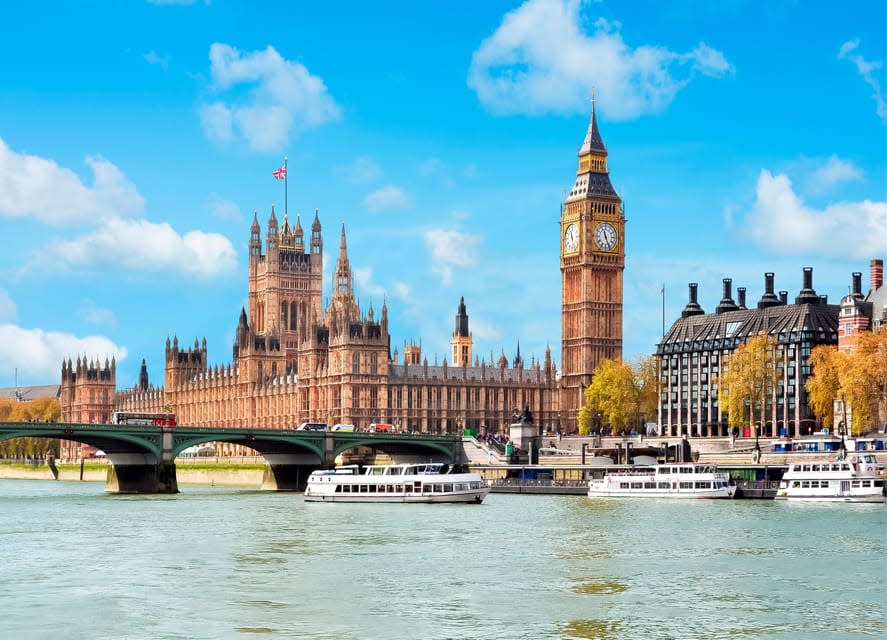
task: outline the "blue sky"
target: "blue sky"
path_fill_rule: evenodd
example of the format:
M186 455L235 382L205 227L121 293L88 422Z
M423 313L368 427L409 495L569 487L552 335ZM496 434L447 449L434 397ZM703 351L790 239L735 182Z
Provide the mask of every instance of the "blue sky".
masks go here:
M542 357L547 343L560 363L559 206L572 182L595 87L600 129L610 153L611 179L626 203L624 358L651 353L662 331L662 285L669 325L686 302L687 282L698 282L702 308L714 310L725 276L757 302L766 270L776 272L776 288L797 295L805 265L814 267L814 288L837 302L857 270L868 276L869 258L887 256L887 83L884 3L712 1L634 2L551 0L467 2L303 3L122 1L18 3L5 7L0 36L0 386L24 385L56 382L62 358L118 356L118 386L134 385L140 360L146 357L153 382L163 382L163 346L168 335L186 342L207 337L210 363L229 363L236 322L247 293L247 240L253 209L264 227L273 202L282 219L283 187L270 173L289 157L289 216L320 214L324 231L327 296L343 220L361 306L388 301L393 346L420 339L429 358L446 356L460 295L466 300L476 353L512 356L518 340L524 355Z

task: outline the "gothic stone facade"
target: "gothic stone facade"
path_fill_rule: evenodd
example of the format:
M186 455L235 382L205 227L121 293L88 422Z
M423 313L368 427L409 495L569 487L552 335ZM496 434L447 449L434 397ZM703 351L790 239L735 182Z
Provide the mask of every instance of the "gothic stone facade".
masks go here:
M174 338L166 341L164 386L150 386L144 364L136 387L115 392L116 368L65 362L62 371L62 420L76 422L107 422L113 410L152 411L174 410L180 424L290 429L306 421L355 424L361 429L374 421L389 422L404 430L434 433L455 432L462 428L500 430L510 422L514 409L529 405L543 430L557 430L557 393L555 365L547 348L544 361L525 364L519 353L510 365L502 353L496 362L471 358L472 342L464 300L460 301L453 338L454 363L429 364L418 342L405 343L402 363L397 349L391 354L387 303L377 318L372 306L364 313L354 296L344 224L341 231L339 255L333 278L333 293L325 310L321 303L322 244L320 220L316 211L307 252L299 219L292 229L286 216L280 229L272 208L264 248L255 216L250 232L249 311L241 309L231 363L210 367L205 339L187 347ZM63 453L63 457L77 457L78 444ZM221 445L223 453L236 452L232 445Z

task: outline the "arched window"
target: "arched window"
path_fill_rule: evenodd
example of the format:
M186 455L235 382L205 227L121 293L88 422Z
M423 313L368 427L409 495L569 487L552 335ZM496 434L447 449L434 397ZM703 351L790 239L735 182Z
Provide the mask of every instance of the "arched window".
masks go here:
M377 354L373 352L370 356L370 373L374 375L377 374Z
M353 374L360 374L360 357L358 353L354 353L352 358L353 362Z

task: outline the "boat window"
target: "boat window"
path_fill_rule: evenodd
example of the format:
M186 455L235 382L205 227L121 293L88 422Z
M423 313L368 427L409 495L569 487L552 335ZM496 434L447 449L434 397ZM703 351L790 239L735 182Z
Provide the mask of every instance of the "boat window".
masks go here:
M870 487L871 485L871 481L867 480L863 480L862 483L862 487Z
M643 483L643 488L648 489L655 489L656 487L656 483L654 482L647 482Z
M792 482L792 488L800 488L801 484L800 481L796 480Z
M669 474L671 471L671 469L667 467L663 467L657 470L661 474Z
M802 466L802 471L808 472L812 469L810 469L811 465L807 464Z
M817 465L812 465L812 471L817 472L821 470L820 465L816 464Z
M433 491L436 493L442 493L443 491L443 485L441 484L435 483L433 486Z
M693 483L691 482L681 482L680 484L680 488L683 489L692 489L693 487Z
M884 481L882 480L873 480L872 482L872 486L877 487L883 487L884 485Z
M630 488L630 483L626 482L620 482L619 485L620 489L626 489Z
M640 482L631 482L630 485L632 489L639 489L643 488L644 483Z
M453 491L453 484L449 483L443 485L443 491L447 493L452 493Z
M658 484L658 488L661 489L668 489L670 486L668 482L659 482Z
M711 487L711 482L696 482L695 484L695 488L698 489L710 489Z
M851 482L852 486L852 487L856 488L860 487L860 482L859 480L855 480Z
M368 493L369 491L368 485L367 485L364 484L359 486L359 492L362 493Z
M341 485L337 485L335 488L335 493L341 493L343 490L343 486Z
M804 480L806 481L802 481L801 486L803 488L810 488L810 481L808 480Z

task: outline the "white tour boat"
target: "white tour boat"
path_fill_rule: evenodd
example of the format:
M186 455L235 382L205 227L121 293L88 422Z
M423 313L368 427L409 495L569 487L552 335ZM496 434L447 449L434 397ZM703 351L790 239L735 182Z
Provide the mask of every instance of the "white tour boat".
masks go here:
M852 454L845 459L830 461L808 461L790 464L789 469L783 476L774 499L794 501L854 502L870 502L883 503L885 483L875 456L871 454Z
M490 490L490 486L479 474L462 472L445 463L410 463L406 464L377 465L367 466L362 474L356 465L348 465L329 470L319 470L312 472L308 479L304 497L304 501L321 502L350 502L481 503Z
M687 463L668 463L639 467L614 469L605 473L603 477L589 480L588 497L628 497L698 499L707 498L732 498L736 491L736 486L726 472L719 472L714 465Z

